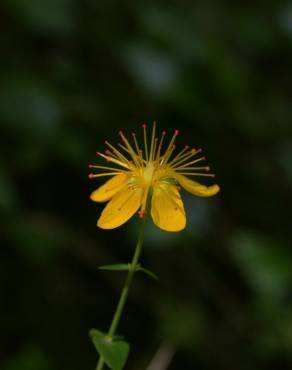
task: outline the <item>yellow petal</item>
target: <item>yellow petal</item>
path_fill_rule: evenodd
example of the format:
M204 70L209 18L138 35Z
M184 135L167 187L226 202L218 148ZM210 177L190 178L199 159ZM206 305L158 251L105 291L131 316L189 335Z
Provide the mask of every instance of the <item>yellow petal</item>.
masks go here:
M175 174L175 176L177 180L184 189L190 193L201 197L210 197L218 193L220 189L220 187L216 184L211 186L207 186L203 185L184 176L183 175Z
M127 179L127 175L123 173L114 176L104 184L97 189L97 190L93 191L90 197L92 201L99 202L105 202L112 198L112 197L122 189L125 184Z
M186 222L186 218L183 203L179 193L175 186L163 184L158 187L154 187L153 191L151 207L151 215L154 223L160 228L164 230L172 232L179 231L185 228Z
M130 188L126 185L122 190L115 195L106 206L103 211L96 225L104 229L112 229L117 227L123 224L131 218L137 211L141 205L141 201L142 189L139 188L137 189Z

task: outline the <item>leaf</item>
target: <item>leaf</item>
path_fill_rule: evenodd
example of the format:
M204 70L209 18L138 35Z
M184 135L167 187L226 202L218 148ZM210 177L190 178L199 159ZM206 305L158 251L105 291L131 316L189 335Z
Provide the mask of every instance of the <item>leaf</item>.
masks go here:
M113 265L108 265L100 266L99 269L102 270L119 271L127 271L129 270L131 265L129 264L111 264Z
M151 271L140 266L139 266L137 270L137 271L141 271L145 273L145 274L149 276L155 280L158 280L158 276L154 273Z
M100 266L99 268L100 270L117 271L129 271L131 267L131 264L129 263L127 264L116 264ZM142 265L138 264L135 271L139 271L143 272L147 275L156 280L158 280L158 276L156 274L149 270L145 268L144 268L140 266Z
M92 339L94 345L99 354L103 359L110 369L115 370L122 370L127 359L129 353L130 347L128 343L124 341L120 340L114 340L104 333L100 331L94 329L90 331L90 335Z

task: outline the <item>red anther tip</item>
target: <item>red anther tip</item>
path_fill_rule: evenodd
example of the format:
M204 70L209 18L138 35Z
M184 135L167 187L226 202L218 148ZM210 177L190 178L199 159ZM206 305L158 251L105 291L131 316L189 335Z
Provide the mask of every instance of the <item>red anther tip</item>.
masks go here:
M207 170L205 171L210 171L210 167L208 166L207 165L205 169Z
M88 177L90 179L92 179L93 175L94 174L89 174Z
M123 135L123 132L121 130L117 133L119 133L119 135Z
M141 211L139 211L138 214L140 219L142 219L144 216L145 212Z
M189 145L185 145L185 149L189 149Z
M134 132L132 132L132 135L135 136L137 134Z
M162 131L162 135L166 135L166 131Z
M147 126L146 122L145 124L144 122L142 125L143 128L146 128Z
M196 151L198 152L202 152L202 148L200 148Z
M176 134L176 136L180 134L180 131L176 129L174 133L175 136Z

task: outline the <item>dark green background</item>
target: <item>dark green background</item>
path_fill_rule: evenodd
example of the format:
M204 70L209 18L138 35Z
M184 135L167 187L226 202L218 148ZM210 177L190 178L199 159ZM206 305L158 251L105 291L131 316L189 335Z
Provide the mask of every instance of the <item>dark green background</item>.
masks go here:
M159 348L172 358L168 370L289 370L292 365L292 265L291 257L292 143L291 67L292 63L292 3L288 1L197 1L31 0L2 0L0 7L0 37L1 43L0 74L0 206L1 228L0 271L0 370L93 370L98 357L87 335L89 327L107 330L123 280L123 273L98 272L99 265L130 261L137 234L138 216L118 230L102 231L95 226L102 207L89 200L89 194L102 182L88 179L88 163L96 163L95 150L103 150L105 138L117 143L119 130L141 133L141 123L157 120L159 130L181 130L178 145L202 146L222 190L217 197L205 199L184 195L188 218L188 228L179 234L165 233L149 224L142 262L160 276L158 284L143 275L137 275L119 331L133 345L126 370L145 370Z

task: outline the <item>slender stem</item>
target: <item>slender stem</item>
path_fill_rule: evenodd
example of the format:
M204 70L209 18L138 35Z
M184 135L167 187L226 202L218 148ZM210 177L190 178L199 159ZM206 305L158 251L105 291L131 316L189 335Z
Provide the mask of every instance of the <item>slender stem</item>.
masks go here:
M144 240L144 233L146 224L147 216L147 211L142 220L138 240L136 247L125 282L118 304L111 323L108 333L108 337L113 337L115 333L122 315L124 308L129 292L130 287L135 273L137 270L139 263L139 258L141 253ZM97 365L96 370L103 370L104 361L102 357L100 357Z

